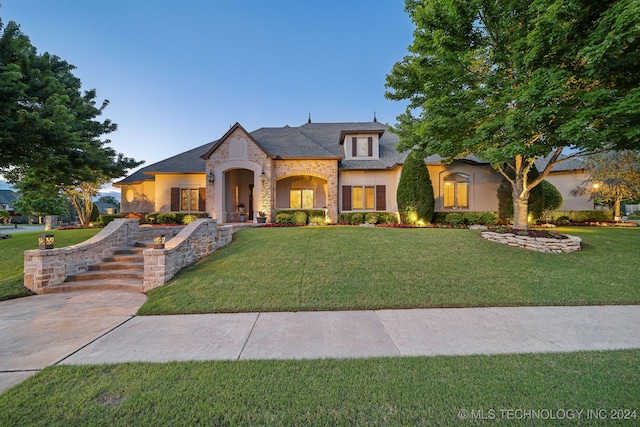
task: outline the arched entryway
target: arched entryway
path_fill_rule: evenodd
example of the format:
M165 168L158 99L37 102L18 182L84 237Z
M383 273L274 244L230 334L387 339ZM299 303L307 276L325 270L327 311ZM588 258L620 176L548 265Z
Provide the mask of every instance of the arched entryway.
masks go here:
M327 180L313 176L305 175L295 175L279 179L276 183L276 209L321 209L326 208L327 204L328 184Z
M233 169L225 172L224 177L224 186L223 209L226 214L225 222L245 222L252 221L256 210L254 189L255 185L254 178L254 171L247 169Z

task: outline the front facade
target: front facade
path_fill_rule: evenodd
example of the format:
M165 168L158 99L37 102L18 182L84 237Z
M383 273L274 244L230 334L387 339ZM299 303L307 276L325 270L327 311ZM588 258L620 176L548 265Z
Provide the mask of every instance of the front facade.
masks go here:
M275 221L275 211L287 209L304 209L325 210L327 221L337 222L339 212L397 212L396 191L406 153L396 152L398 137L376 120L372 122L340 123L307 123L300 127L262 128L249 133L239 124L235 124L220 139L141 169L115 185L121 188L121 212L191 212L206 213L220 223L255 221L259 212L265 213L268 221ZM424 160L433 185L437 211L497 211L497 189L502 178L490 165L472 156L444 165L438 156L431 156ZM571 198L565 190L577 179L584 179L585 172L566 169L547 178L563 192L565 203L571 203L571 209L593 209L593 204L586 199Z

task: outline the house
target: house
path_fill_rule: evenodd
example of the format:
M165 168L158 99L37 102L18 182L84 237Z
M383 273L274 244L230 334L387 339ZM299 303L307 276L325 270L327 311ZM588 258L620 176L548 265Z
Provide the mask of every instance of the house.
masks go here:
M0 189L0 209L8 212L13 215L16 210L12 205L18 198L18 194L12 190L8 189Z
M266 212L270 220L274 219L275 211L283 209L324 209L329 221L336 222L339 213L376 211L397 212L396 191L406 153L396 152L398 136L374 118L374 122L316 123L309 122L297 127L261 128L248 133L238 122L219 139L143 168L115 184L121 191L121 212L205 212L220 223L239 222L243 213L252 222L259 211ZM425 161L433 184L436 201L436 211L497 211L497 190L502 178L488 163L471 156L444 165L439 156L429 156ZM554 170L550 179L558 188L566 189L585 172L574 174L575 170ZM593 209L593 203L569 197L568 190L563 192L566 204L574 209Z

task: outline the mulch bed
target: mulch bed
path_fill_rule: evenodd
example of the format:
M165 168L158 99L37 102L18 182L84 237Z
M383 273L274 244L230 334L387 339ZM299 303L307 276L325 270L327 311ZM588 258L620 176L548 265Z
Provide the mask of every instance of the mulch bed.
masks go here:
M499 233L512 234L521 236L525 236L537 238L547 238L564 239L568 239L568 237L560 233L553 231L542 230L536 229L530 229L526 230L522 229L506 228L499 228L495 229L490 229L490 231Z

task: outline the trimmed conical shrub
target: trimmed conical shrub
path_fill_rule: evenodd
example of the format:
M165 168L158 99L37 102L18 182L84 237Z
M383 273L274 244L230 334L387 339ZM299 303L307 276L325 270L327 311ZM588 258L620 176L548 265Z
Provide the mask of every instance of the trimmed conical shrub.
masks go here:
M408 155L405 161L402 169L397 192L397 202L401 221L406 224L430 223L433 217L435 205L434 193L428 170L424 161L424 157L423 153L412 150Z

